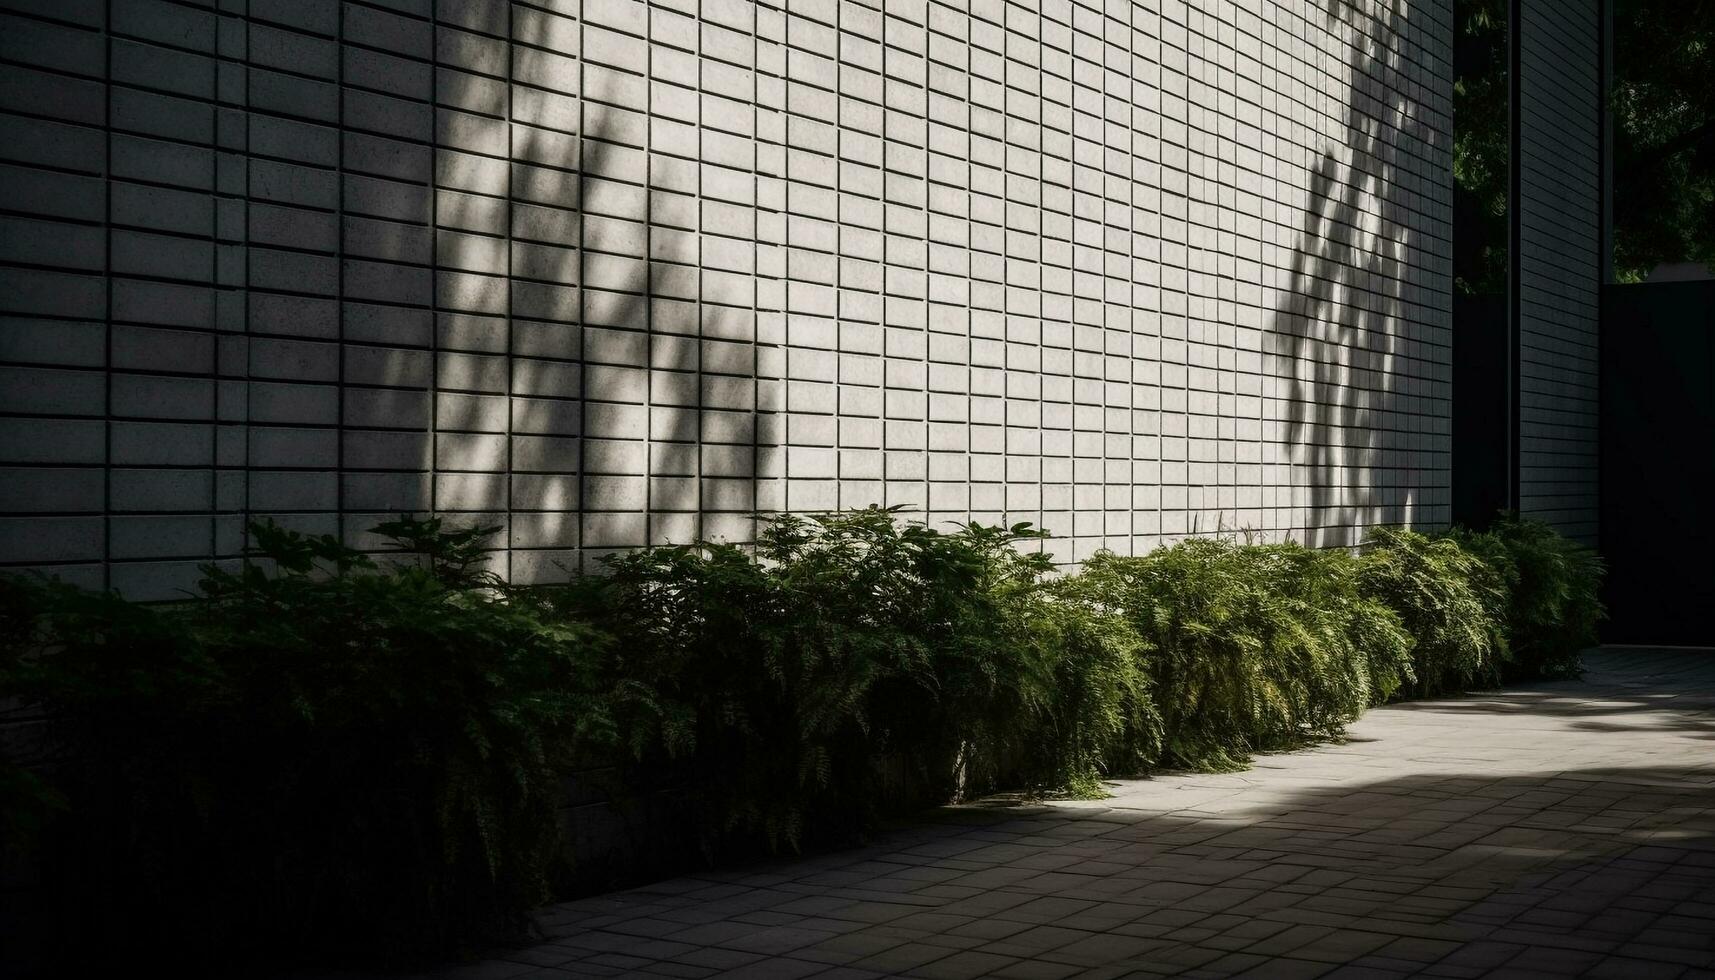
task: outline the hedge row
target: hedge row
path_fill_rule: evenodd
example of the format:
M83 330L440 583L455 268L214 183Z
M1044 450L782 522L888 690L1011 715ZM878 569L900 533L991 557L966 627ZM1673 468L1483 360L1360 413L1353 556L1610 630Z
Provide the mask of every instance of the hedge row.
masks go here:
M1369 705L1531 675L1573 673L1598 620L1599 561L1539 524L1506 519L1484 534L1378 530L1358 553L1194 539L1135 558L1101 554L1076 574L1058 576L1029 525L938 531L875 510L767 520L756 546L658 547L608 558L606 574L519 590L482 571L484 529L447 530L437 521L396 521L375 529L400 549L380 559L264 524L253 528L258 558L235 573L210 569L198 599L162 608L19 578L0 581L0 695L51 719L48 762L0 768L10 846L36 850L55 908L133 957L140 947L255 949L433 954L520 932L532 907L550 896L562 854L556 821L563 771L598 759L683 768L708 852L833 843L859 836L875 817L884 772L911 771L919 802L940 802L1004 788L1098 796L1102 779L1168 767L1236 769L1254 752L1332 737Z

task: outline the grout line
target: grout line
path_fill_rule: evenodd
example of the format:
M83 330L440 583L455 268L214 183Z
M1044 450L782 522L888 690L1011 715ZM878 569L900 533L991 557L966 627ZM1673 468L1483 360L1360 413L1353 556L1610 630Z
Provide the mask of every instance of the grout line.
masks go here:
M518 540L514 523L516 516L515 442L514 419L516 408L516 306L514 288L515 225L517 212L514 183L516 151L515 90L511 81L515 76L515 21L516 7L509 2L505 9L506 35L505 47L507 86L504 109L508 161L505 186L506 306L503 320L505 333L505 390L500 400L504 410L504 459L505 463L504 516L499 546L504 552L506 582L513 582L517 573L514 544Z
M345 70L344 51L348 5L341 2L336 15L336 82L340 95L337 108L339 143L336 159L337 203L335 218L335 281L336 377L335 459L333 469L335 480L334 536L343 544L349 544L346 513L347 507L345 487L347 408L345 320L346 316L346 161Z
M103 141L105 152L102 174L103 183L104 249L103 263L104 287L103 333L104 403L102 407L104 419L102 546L102 584L104 591L113 589L113 534L112 530L114 458L113 440L114 376L113 364L114 306L112 161L113 157L113 45L112 28L114 0L105 0L102 27L103 61Z

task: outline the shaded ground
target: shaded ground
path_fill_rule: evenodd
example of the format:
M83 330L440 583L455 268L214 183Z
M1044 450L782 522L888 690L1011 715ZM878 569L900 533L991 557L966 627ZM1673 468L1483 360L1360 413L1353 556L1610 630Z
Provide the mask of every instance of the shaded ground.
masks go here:
M1585 680L1373 710L1344 744L1261 758L1253 771L1228 775L1177 775L1114 784L1110 800L1004 809L953 808L937 823L891 834L869 848L733 872L698 875L554 907L542 916L547 943L437 975L441 980L610 976L1027 978L1149 976L1715 977L1715 653L1611 650L1591 655Z

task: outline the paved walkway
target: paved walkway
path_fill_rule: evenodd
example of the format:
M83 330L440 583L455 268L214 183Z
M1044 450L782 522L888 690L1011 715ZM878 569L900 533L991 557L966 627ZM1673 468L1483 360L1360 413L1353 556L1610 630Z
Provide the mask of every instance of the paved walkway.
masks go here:
M1590 656L1587 678L1464 698L1390 706L1368 713L1343 744L1260 758L1254 770L1232 775L1175 775L1116 784L1110 800L1000 810L954 810L934 824L891 835L873 847L734 872L703 874L551 908L543 919L550 940L541 946L439 975L447 980L603 976L1030 978L1147 976L1370 977L1715 977L1715 653L1610 650Z

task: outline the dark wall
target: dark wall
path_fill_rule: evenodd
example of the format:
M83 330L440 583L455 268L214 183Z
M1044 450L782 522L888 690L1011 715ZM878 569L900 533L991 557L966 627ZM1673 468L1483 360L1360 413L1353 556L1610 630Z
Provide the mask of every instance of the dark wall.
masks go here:
M1474 528L1486 526L1497 513L1508 508L1509 451L1508 340L1506 298L1454 295L1452 513L1454 523Z
M1603 291L1601 365L1601 550L1610 565L1605 597L1611 617L1604 631L1605 642L1698 645L1715 645L1715 521L1708 510L1715 481L1715 281L1606 286Z

